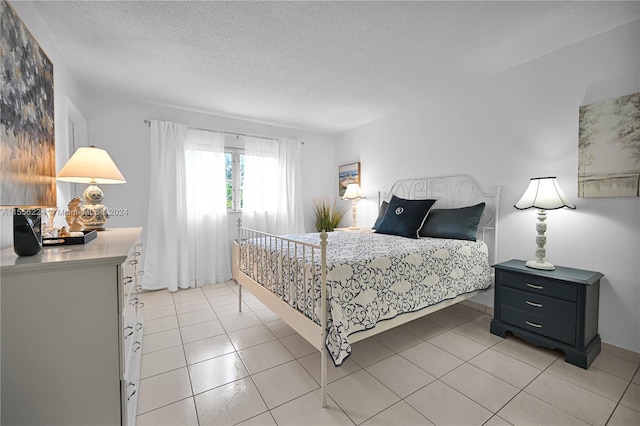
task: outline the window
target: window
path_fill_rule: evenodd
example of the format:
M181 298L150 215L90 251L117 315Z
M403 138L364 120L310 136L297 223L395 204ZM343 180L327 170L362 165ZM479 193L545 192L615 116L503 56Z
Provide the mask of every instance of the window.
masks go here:
M243 195L245 160L245 156L242 149L226 148L225 153L226 188L227 206L227 211L240 211L243 206Z

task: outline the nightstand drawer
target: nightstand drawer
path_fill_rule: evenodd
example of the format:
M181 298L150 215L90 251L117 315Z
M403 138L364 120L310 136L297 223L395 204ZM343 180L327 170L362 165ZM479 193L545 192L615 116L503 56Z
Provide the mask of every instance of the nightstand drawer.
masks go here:
M505 323L511 324L524 330L530 331L570 345L575 345L575 328L574 324L557 320L541 315L537 315L507 306L502 305L501 308L502 313L501 318Z
M577 290L576 286L568 284L564 284L554 280L532 275L521 274L508 271L501 271L498 277L500 286L505 286L532 293L550 297L563 299L569 301L575 302L577 299Z
M501 287L502 295L502 306L512 307L535 315L543 315L564 322L570 323L575 321L576 311L576 305L575 303L536 294L532 292L522 291L507 287Z

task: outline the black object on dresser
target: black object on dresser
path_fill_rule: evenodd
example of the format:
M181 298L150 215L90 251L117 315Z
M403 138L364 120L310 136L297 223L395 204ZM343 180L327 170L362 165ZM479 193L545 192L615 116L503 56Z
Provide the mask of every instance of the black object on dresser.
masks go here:
M587 369L601 351L601 341L598 331L599 287L603 273L556 266L555 270L539 270L526 267L523 260L511 260L494 265L496 274L495 283L494 316L490 328L491 333L505 338L507 330L530 343L552 349L561 349L565 354L566 362Z

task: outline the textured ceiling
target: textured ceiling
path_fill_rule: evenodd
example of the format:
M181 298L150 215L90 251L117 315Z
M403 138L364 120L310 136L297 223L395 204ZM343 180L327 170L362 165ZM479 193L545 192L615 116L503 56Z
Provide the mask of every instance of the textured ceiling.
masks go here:
M358 126L416 102L492 74L639 18L640 2L205 2L97 2L93 1L67 2L48 1L33 3L72 70L81 81L104 93L153 103L333 134Z

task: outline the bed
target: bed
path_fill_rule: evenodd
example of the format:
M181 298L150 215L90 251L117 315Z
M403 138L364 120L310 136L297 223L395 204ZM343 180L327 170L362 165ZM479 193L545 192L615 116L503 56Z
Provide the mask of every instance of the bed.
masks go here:
M492 287L491 265L496 261L498 227L499 188L493 193L484 193L472 177L465 175L400 180L393 184L389 192L378 196L380 211L375 230L365 230L278 236L244 228L238 222L238 236L233 245L233 276L239 284L239 310L242 310L242 289L246 288L321 353L321 405L326 406L327 356L338 366L349 356L353 343L467 299Z

